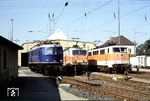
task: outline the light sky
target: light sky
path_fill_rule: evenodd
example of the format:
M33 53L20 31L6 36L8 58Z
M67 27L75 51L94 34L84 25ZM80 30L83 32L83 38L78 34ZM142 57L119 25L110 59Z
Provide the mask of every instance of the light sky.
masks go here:
M47 39L50 34L57 29L59 29L68 36L68 38L78 37L81 40L88 41L92 42L96 40L99 40L103 43L111 37L115 37L118 36L118 0L0 0L0 35L6 38L8 38L10 32L11 24L10 19L13 19L13 26L14 40L19 39L17 40L21 40L17 43L21 45L21 44L27 41L40 40ZM135 39L138 44L142 43L150 38L150 0L120 0L120 14L121 34L123 35L132 41ZM65 6L65 4L67 1L69 5ZM50 14L50 19L49 21L48 14ZM33 31L32 33L27 31Z

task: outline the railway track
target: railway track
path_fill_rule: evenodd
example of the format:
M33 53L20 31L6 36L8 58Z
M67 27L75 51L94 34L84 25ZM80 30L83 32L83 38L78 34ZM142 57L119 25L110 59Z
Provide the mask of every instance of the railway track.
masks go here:
M63 82L68 83L70 83L72 86L73 87L81 89L84 89L91 92L96 92L96 93L101 95L108 96L112 97L118 100L130 100L134 101L149 100L150 98L150 93L144 93L139 91L131 90L124 88L115 86L109 85L106 83L96 83L92 81L82 80L78 78L69 77L65 77L63 81Z
M108 77L100 75L92 75L93 80L94 79L106 81L108 82L121 84L122 86L126 86L131 88L137 91L146 92L146 93L150 93L150 83L139 82L130 80L127 81L123 79L119 79L116 81L111 78L113 77Z
M145 79L150 79L150 72L133 72L128 75L138 78Z

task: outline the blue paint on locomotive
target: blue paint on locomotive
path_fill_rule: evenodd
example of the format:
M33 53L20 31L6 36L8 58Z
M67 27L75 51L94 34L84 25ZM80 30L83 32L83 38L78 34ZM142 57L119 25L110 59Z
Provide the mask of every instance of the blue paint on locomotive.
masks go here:
M28 60L29 64L62 64L63 62L63 50L61 46L49 45L51 46L45 45L38 47L34 49L29 52L29 56Z

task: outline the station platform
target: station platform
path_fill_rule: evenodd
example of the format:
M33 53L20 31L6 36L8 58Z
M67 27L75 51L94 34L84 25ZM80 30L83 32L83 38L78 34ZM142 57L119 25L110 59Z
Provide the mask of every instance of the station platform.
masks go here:
M33 72L28 68L19 68L19 77L16 79L10 82L6 88L6 89L3 94L3 95L4 96L0 95L0 101L3 100L12 100L19 101L23 100L26 101L49 101L53 100L57 101L66 100L86 100L86 99L79 97L67 92L58 86L55 78L53 77L43 75L39 73L35 73ZM7 88L13 88L18 89L18 93L14 93L16 92L14 90L13 92L15 95L16 96L11 96L12 92L10 92L9 94L6 93L10 91L11 90L7 91Z

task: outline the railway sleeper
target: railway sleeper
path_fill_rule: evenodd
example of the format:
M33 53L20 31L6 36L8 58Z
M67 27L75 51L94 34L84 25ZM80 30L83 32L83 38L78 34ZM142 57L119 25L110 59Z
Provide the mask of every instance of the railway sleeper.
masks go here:
M101 91L103 91L103 88L105 90L104 93L105 95L105 92L106 92L106 94L111 92L112 93L111 91L115 91L115 94L119 94L123 95L126 94L126 96L130 96L133 100L133 98L138 98L135 96L138 96L142 94L143 94L141 98L142 100L145 99L149 99L149 94L144 95L146 94L144 93L143 93L135 91L125 89L113 87L110 87L106 85L101 85L103 86L97 86L96 88L100 90ZM82 83L82 87L81 85L79 86L83 88L83 84L84 86L84 88L88 89L90 88L88 88L90 84L91 87L92 85L87 82L86 83L82 81L80 81L76 79L75 81L77 86L77 82L78 82ZM86 87L87 85L88 87ZM94 91L96 91L95 89ZM107 92L106 91L109 91Z
M128 81L128 82L121 79L120 79L116 81L112 80L112 78L108 77L102 77L104 76L101 77L96 75L92 75L93 78L97 78L101 80L103 80L103 79L108 82L120 83L121 84L125 86L131 87L135 89L136 90L140 91L144 91L149 92L150 90L150 88L149 88L145 86L150 86L150 85L146 83L147 84L143 83L145 84L141 83L140 83L133 81Z
M114 97L118 99L121 99L119 98L124 99L124 97L130 99L131 101L131 98L124 96L122 96L123 94L111 92L105 89L99 89L99 90L92 87L93 88L90 88L87 86L79 84L75 84L74 83L75 87L80 88L84 89L83 88L86 90L92 91L95 92L99 92L97 93L104 95L104 96L108 95L106 96L110 95L109 96L111 95L111 97ZM134 99L132 98L132 100L136 100ZM120 95L117 95L118 94ZM118 98L118 96L119 96L119 97ZM121 97L120 98L120 96L121 96Z

